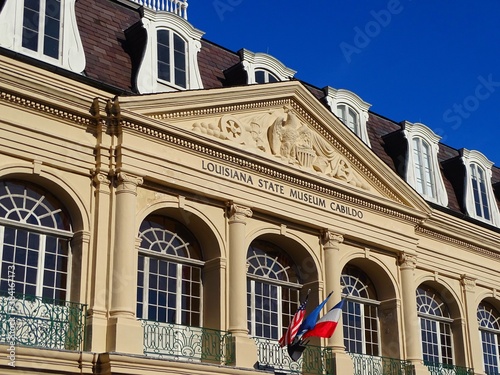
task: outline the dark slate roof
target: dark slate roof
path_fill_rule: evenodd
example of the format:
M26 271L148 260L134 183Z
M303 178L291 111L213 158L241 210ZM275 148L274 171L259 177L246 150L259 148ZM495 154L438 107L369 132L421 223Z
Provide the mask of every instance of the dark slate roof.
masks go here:
M120 0L78 0L76 4L76 17L86 57L86 65L84 76L72 74L0 48L1 53L39 65L55 71L100 87L113 88L115 93L123 95L135 95L133 77L143 52L131 47L137 44L137 38L144 37L139 33L126 32L130 30L135 30L141 21L141 8L134 4L126 5ZM240 54L229 50L203 38L201 45L201 50L198 54L198 62L204 88L211 89L243 84L245 78L240 63ZM404 140L400 138L401 124L370 111L367 126L372 151L386 164L404 179ZM464 217L463 198L463 172L460 166L459 151L440 143L438 156L449 200L448 208L433 206L460 217ZM500 208L500 168L492 167L492 180L497 202ZM326 105L324 90L300 81L320 102ZM4 2L0 0L0 6ZM490 226L477 222L481 225Z
M132 63L124 31L134 24L140 22L140 15L139 11L111 1L93 0L78 0L76 4L76 18L86 58L86 65L85 72L86 76L94 80L103 82L125 91L132 91Z

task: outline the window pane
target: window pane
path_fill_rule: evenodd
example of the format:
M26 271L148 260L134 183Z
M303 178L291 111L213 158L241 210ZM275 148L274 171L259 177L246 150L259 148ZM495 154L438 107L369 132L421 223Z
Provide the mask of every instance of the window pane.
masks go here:
M186 88L186 60L185 43L179 36L175 34L174 37L174 55L175 77L175 84L182 87Z
M255 81L258 83L265 83L265 72L263 71L255 71Z
M59 42L58 40L46 37L44 40L44 52L43 50L44 55L48 56L52 58L57 59L59 58Z
M170 34L168 30L157 30L157 40L158 70L158 78L164 80L169 81L171 80L170 65Z

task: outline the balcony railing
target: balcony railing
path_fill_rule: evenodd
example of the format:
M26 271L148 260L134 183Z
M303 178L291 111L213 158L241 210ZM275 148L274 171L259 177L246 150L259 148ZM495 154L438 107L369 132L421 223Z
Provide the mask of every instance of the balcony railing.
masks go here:
M233 356L231 344L231 335L227 332L204 328L186 326L145 320L142 320L142 325L144 332L144 355L149 356L166 359L196 362L208 362L224 365L233 362Z
M353 353L349 353L354 365L354 375L413 375L413 365L408 361L386 357L374 356Z
M323 348L316 346L308 345L299 360L295 362L289 356L286 348L280 347L277 341L254 337L257 345L258 367L263 370L272 370L276 372L281 372L293 374L323 374L327 375L334 374L330 371L331 357L331 350L327 348Z
M37 347L51 349L82 350L84 341L86 305L64 301L17 294L8 297L0 295L0 342L10 345Z
M470 368L453 365L444 364L440 363L435 363L424 361L424 363L428 368L431 375L474 375L474 370Z
M157 11L164 11L171 12L187 20L187 10L188 4L187 0L130 0L150 9Z

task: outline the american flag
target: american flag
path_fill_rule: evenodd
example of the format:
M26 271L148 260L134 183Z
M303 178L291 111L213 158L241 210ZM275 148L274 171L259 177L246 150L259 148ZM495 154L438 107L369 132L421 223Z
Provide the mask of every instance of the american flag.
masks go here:
M289 324L288 328L284 335L280 338L279 343L280 347L284 347L292 343L304 319L308 296L306 298L302 304L300 305Z

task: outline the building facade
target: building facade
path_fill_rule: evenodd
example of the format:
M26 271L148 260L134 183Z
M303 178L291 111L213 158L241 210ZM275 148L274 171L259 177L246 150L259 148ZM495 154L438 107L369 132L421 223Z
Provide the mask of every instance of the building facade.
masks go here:
M7 31L0 36L0 342L1 374L248 374L271 373L338 374L499 374L500 361L500 228L500 170L479 151L447 147L426 124L392 121L368 110L371 105L349 90L315 87L292 77L297 73L270 55L244 50L231 52L209 41L188 20L187 1L69 0L0 0L0 22ZM324 312L346 297L340 327L330 339L312 339L299 362L293 362L277 342L309 290L308 312L333 291Z

